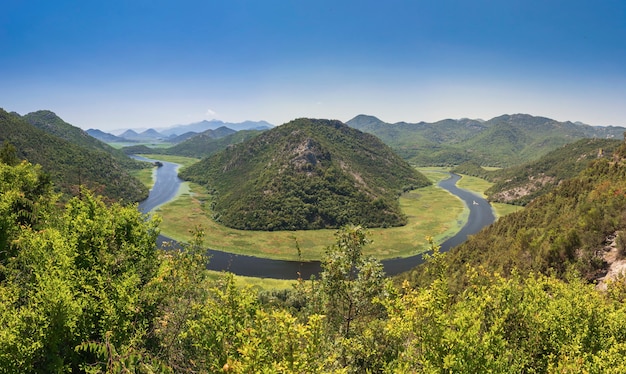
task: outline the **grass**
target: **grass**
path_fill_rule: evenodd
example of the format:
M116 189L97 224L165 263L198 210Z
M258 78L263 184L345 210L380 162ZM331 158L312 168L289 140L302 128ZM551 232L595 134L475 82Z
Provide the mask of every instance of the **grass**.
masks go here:
M181 167L186 167L195 163L201 159L196 158L181 156L170 155L150 154L141 154L142 157L169 162L176 163L181 165Z
M157 168L151 167L153 168L138 169L134 169L129 171L130 175L136 178L147 187L151 189L154 184L154 175Z

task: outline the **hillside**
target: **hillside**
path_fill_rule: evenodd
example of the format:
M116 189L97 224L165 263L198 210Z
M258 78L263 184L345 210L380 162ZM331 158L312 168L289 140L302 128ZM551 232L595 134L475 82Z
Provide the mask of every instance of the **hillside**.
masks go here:
M589 165L591 161L603 157L611 160L614 150L620 145L622 141L611 139L582 139L577 142L565 145L549 153L535 161L505 169L495 171L490 178L495 184L485 192L491 201L525 205L537 197L545 194L563 181L574 177Z
M371 227L403 225L406 219L398 206L398 196L403 190L421 187L429 184L428 180L403 161L375 137L351 128L338 121L303 119L298 119L268 131L248 141L228 148L180 172L182 178L206 185L213 194L212 209L215 219L228 226L241 229L282 230L327 228L338 227L347 223L358 223Z
M165 154L200 158L209 156L224 149L233 144L241 143L258 135L263 131L256 130L247 130L235 131L224 127L213 130L209 129L202 133L188 139L171 147L158 150Z
M621 138L625 129L618 127L595 127L578 123L556 121L548 118L519 114L496 117L487 121L467 119L454 120L449 119L431 123L422 122L414 124L402 122L391 124L382 121L375 117L360 115L346 123L352 127L374 134L395 150L401 157L414 164L422 166L435 165L457 165L470 161L486 166L507 167L534 160L561 146L583 138Z
M80 139L84 141L84 146L78 145L73 142L52 134L56 131L69 139L73 138L74 134L81 134L65 126L47 126L50 132L42 130L32 125L18 115L8 113L0 108L0 142L8 142L15 146L19 159L25 159L32 163L42 165L44 171L50 175L56 189L67 196L76 195L78 186L83 185L112 200L120 200L136 202L146 198L148 194L147 188L140 182L127 173L116 157L104 150L106 145L101 149L93 149L99 147L101 143L87 135L79 135ZM136 164L133 160L128 164Z
M27 114L22 117L25 121L38 128L44 131L61 138L81 147L105 152L110 154L122 165L127 168L134 169L144 167L144 163L138 162L130 158L123 152L110 146L102 141L95 138L87 132L64 121L53 112L45 110L33 112Z
M548 153L537 160L504 169L487 170L475 162L471 161L459 165L451 170L456 173L479 177L494 183L485 193L490 201L521 205L525 205L534 199L549 192L563 181L574 177L589 165L591 161L600 158L611 159L616 148L620 146L621 141L613 139L586 138L563 146Z
M597 158L597 145L580 142L570 150L591 148L590 164L574 177L562 181L550 192L535 199L523 210L502 218L447 254L446 260L452 277L461 289L465 281L465 266L482 267L506 276L511 275L513 269L522 274L534 273L555 274L562 277L574 270L590 281L601 276L606 270L603 254L607 244L613 240L624 244L626 237L626 143L622 142L611 158L603 157ZM428 269L421 268L408 277L422 283L427 279ZM545 167L545 174L550 173L552 169ZM589 161L581 160L580 164L585 166ZM556 157L551 155L546 162ZM535 167L544 167L540 164Z

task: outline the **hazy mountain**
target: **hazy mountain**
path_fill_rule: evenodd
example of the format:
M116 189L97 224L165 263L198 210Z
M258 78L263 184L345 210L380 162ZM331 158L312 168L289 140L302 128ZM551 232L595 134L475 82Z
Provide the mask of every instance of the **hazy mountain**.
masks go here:
M375 137L352 128L338 121L305 119L298 119L267 131L243 143L232 146L181 171L181 177L206 185L213 193L213 211L217 220L228 226L243 229L280 230L328 228L338 227L347 223L363 224L370 227L405 225L406 219L399 208L398 197L403 190L429 185L428 180L400 158L387 146Z
M211 129L212 131L221 127L226 127L236 131L245 130L265 130L273 128L273 125L265 121L247 121L239 123L229 123L218 120L212 120L210 121L204 120L199 122L183 125L177 125L160 130L161 134L168 136L173 135L179 135L190 131L200 133Z
M166 140L166 141L174 144L177 144L193 137L198 135L198 133L196 132L190 131L180 135L171 134Z
M103 142L107 143L122 142L126 142L130 140L126 139L125 139L109 133L107 133L97 129L89 129L85 131L91 136Z
M117 136L126 140L142 142L158 141L167 138L167 136L153 129L148 129L140 133L138 133L130 128Z

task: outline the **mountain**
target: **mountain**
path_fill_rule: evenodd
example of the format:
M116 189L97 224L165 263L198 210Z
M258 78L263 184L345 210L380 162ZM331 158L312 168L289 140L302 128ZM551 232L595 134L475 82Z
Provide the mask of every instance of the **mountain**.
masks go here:
M149 129L139 133L131 129L125 131L117 136L120 138L131 141L146 142L162 140L168 137L166 135L162 134L157 131L153 129Z
M626 129L619 127L595 127L578 123L556 121L548 118L521 114L498 116L487 121L468 119L453 120L449 119L431 123L422 122L413 124L404 122L392 124L386 123L373 116L359 115L346 123L353 127L374 134L390 146L403 158L414 164L423 166L434 165L457 165L470 161L486 166L495 166L506 167L534 160L563 145L584 138L620 138Z
M89 129L85 131L87 132L87 134L101 141L106 143L123 142L127 142L130 140L122 138L109 133L107 133L97 129Z
M229 123L217 120L212 120L210 121L204 120L202 121L185 125L177 125L163 129L159 132L166 136L175 135L179 135L190 131L200 133L209 130L214 130L223 126L236 131L245 130L265 130L273 128L273 125L265 121L247 121L239 123Z
M479 177L494 183L485 193L490 201L521 205L526 205L534 199L551 191L563 181L574 177L588 166L590 162L600 158L612 159L614 150L620 146L622 141L614 139L585 138L563 146L546 154L537 160L507 168L494 170L486 170L474 161L466 162L452 169L452 172Z
M177 144L189 139L193 137L198 135L198 133L191 131L178 135L172 134L165 140L170 143Z
M485 192L491 201L524 205L536 198L549 192L563 181L574 177L587 167L590 162L599 158L605 158L612 159L613 151L620 146L621 141L614 139L595 139L583 139L561 147L545 155L538 160L521 165L495 171L490 179L496 183Z
M119 138L122 138L126 140L138 141L140 137L139 133L138 133L131 129L129 129L118 135Z
M215 130L207 130L171 147L156 149L159 153L200 158L209 156L226 148L231 145L241 143L262 133L260 130L245 130L235 131L225 127L221 127Z
M310 119L298 119L276 127L240 144L234 145L183 170L180 174L182 178L206 185L213 195L212 208L215 219L227 226L242 229L275 230L316 229L337 227L349 223L362 224L368 227L393 226L405 224L406 220L399 208L398 197L402 191L425 186L431 183L425 177L401 159L388 147L375 137L352 128L338 121Z
M120 200L136 202L146 198L148 194L147 188L135 178L131 177L125 170L126 169L116 157L99 144L100 142L78 129L71 127L50 112L36 112L23 118L0 109L0 142L10 142L17 150L17 156L21 159L25 159L32 163L42 165L43 171L50 175L56 190L69 196L77 193L77 185L85 186L105 196L110 200ZM79 144L64 138L71 139L78 136ZM53 121L39 121L40 115ZM27 122L26 118L40 125L37 127ZM128 164L136 164L131 159ZM53 132L63 136L54 135ZM46 127L47 131L41 130Z

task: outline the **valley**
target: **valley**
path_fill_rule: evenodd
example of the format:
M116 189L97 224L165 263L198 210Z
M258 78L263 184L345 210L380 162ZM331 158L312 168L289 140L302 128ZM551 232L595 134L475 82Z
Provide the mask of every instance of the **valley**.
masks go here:
M0 262L0 327L0 365L34 373L36 367L78 368L107 361L125 367L138 362L150 372L175 372L172 368L214 372L248 363L260 364L269 371L297 354L292 363L302 369L284 372L305 372L315 364L321 373L349 367L351 371L419 372L424 361L434 368L455 367L460 372L507 372L512 366L522 372L568 364L568 360L552 352L585 351L601 369L623 330L625 288L605 261L623 262L626 232L626 143L612 139L583 139L557 147L538 159L510 167L485 166L473 160L452 167L415 167L395 155L391 147L335 121L299 120L281 129L262 131L247 139L226 135L218 145L213 137L187 138L179 146L151 148L141 143L121 151L141 151L151 162L142 164L97 143L78 141L82 135L46 111L26 118L44 118L42 129L34 130L16 115L7 122L38 135L49 144L81 143L72 152L104 152L125 165L129 179L154 193L137 206L156 215L144 215L131 203L100 196L87 188L68 188L58 196L44 171L56 165L39 166L20 161L18 149L6 141L0 153ZM238 196L257 196L234 208L245 209L265 195L289 201L289 209L327 199L341 213L344 202L376 209L399 219L395 225L385 220L370 228L351 224L334 227L336 218L321 222L318 210L303 216L328 226L322 229L241 229L220 220L215 199L234 190ZM496 202L501 191L520 190L533 191L512 205ZM177 240L177 246L160 250L161 234ZM0 127L22 148L31 138L18 136ZM268 354L255 355L260 341L263 351L279 352L265 365ZM514 160L495 150L503 165ZM71 187L71 172L69 182L61 173L54 176ZM17 355L28 358L25 364L14 360ZM374 213L352 219L359 220L378 216ZM245 184L261 188L240 189ZM71 140L55 140L60 134ZM181 156L197 151L196 157Z
M218 251L210 244L209 254L211 258L208 269L222 271L226 270L238 275L272 278L293 279L298 272L305 279L320 272L319 264L322 254L317 258L303 258L302 253L315 253L315 249L304 247L300 244L302 236L307 236L307 231L296 231L287 233L277 232L273 243L288 243L293 239L292 248L273 247L274 251L281 252L279 257L268 256L260 250L257 239L261 232L234 230L230 235L236 232L243 242L247 237L251 245L238 248L223 247ZM474 234L484 226L492 222L494 218L488 202L475 193L467 194L454 186L460 178L449 179L445 170L427 169L423 171L437 184L437 188L455 192L449 195L440 194L440 201L436 198L431 197L425 200L418 194L407 193L400 199L405 200L402 205L409 210L414 203L422 206L427 202L441 207L441 212L448 211L461 199L465 207L453 222L444 223L444 227L453 226L434 239L442 243L442 250L446 251L464 241L468 234ZM154 211L160 214L164 222L169 222L168 217L163 215L169 204L176 205L176 193L181 183L170 176L173 170L177 169L175 164L160 160L165 166L157 168L155 175L156 181L148 199L138 207L146 213L156 206L166 205L162 209L158 208ZM394 245L387 240L380 244L372 243L366 253L381 259L386 273L392 275L409 270L422 262L422 253L428 249L426 243L421 250L416 242L411 253L385 256ZM411 221L429 221L440 222L434 216L437 212L431 211L411 216ZM167 237L185 241L191 241L190 231L186 237L179 232L172 232L162 225L163 232ZM212 231L207 234L207 243L225 243L225 237L213 235L219 230ZM414 227L413 222L409 222L409 229L415 229L414 235L418 238L421 233L423 238L434 232L438 232L442 229L436 227L429 233ZM316 232L322 247L326 249L332 242L332 238ZM382 236L382 229L370 229L372 237ZM207 222L202 223L191 221L187 223L195 227L206 227ZM292 255L297 244L301 254ZM149 155L149 162L155 162L154 155ZM390 238L397 237L398 233L390 232ZM165 205L162 196L169 196ZM282 257L290 252L293 257ZM474 212L486 208L486 212ZM287 240L279 238L284 235ZM462 199L458 194L464 194Z

